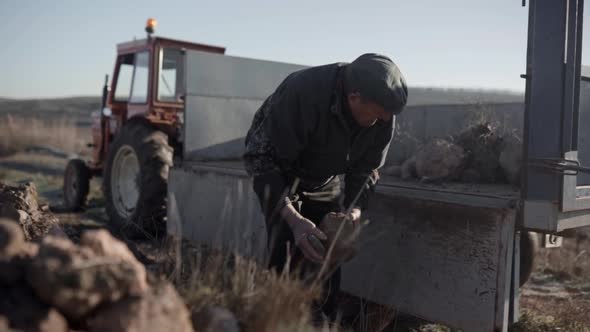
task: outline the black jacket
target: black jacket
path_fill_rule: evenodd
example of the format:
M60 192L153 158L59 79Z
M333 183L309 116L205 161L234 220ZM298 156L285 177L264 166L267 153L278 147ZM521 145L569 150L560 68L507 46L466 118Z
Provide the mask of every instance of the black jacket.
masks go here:
M351 121L343 89L344 69L347 64L337 63L298 71L288 76L258 110L246 139L246 151L244 158L247 171L254 177L254 188L261 202L267 202L269 207L276 206L285 195L285 190L294 178L300 178L303 185L312 186L323 183L335 175L345 174L345 190L344 205L348 207L369 176L384 163L388 148L394 131L395 116L390 123L378 120L371 128L361 128ZM364 191L356 206L364 209L367 205L367 196Z

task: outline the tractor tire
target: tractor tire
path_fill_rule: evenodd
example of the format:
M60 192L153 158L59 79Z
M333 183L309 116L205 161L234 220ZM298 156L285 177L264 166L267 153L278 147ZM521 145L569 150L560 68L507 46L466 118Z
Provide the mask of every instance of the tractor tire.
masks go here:
M538 234L533 232L521 232L520 239L520 265L519 286L522 287L529 279L534 271L537 253L540 246L540 242Z
M168 136L163 132L153 128L145 123L136 121L126 124L115 138L110 148L104 171L103 188L107 212L112 228L125 236L137 238L163 237L165 233L166 199L169 168L172 166L173 150L168 141Z
M89 189L89 185L91 176L91 172L84 161L79 159L70 159L68 162L64 172L63 194L64 200L64 210L73 212L78 211L85 205Z

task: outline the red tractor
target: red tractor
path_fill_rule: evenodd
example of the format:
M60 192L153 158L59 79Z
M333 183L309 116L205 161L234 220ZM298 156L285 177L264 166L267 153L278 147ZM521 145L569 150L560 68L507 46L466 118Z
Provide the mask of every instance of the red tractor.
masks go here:
M93 138L93 153L91 162L78 159L70 160L65 170L64 187L64 205L69 210L78 210L84 205L88 194L90 177L102 175L106 210L113 226L130 234L137 234L142 232L157 233L164 231L168 171L175 157L182 153L180 131L184 106L184 65L183 54L185 50L196 50L224 54L225 48L152 36L157 21L149 19L146 26L147 38L118 44L117 53L110 89L107 76L103 90L101 112L93 116L92 134Z

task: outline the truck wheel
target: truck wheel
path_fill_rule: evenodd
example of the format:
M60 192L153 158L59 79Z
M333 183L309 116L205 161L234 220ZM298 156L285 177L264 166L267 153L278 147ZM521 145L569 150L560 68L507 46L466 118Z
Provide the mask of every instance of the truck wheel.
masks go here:
M537 234L533 232L521 232L520 239L520 265L519 286L522 287L528 280L532 274L535 267L535 257L538 251L540 245L539 238Z
M165 231L167 181L169 169L172 165L173 150L168 143L168 138L166 134L147 125L139 122L133 122L124 126L110 147L103 179L103 188L106 204L106 210L113 227L125 235L133 237L162 236Z
M90 171L83 160L77 159L73 159L68 161L67 165L64 172L63 194L64 196L64 208L68 211L79 211L85 203L89 191Z

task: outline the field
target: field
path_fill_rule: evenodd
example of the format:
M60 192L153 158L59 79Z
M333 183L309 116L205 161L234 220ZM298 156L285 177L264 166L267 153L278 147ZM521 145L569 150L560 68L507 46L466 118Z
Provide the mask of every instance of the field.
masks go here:
M63 170L70 155L88 156L90 151L85 144L90 141L89 127L81 126L78 118L55 116L41 119L36 111L25 117L10 115L0 109L0 183L16 184L31 181L37 186L40 198L51 206L69 236L75 239L83 229L108 228L108 221L104 211L99 179L94 179L91 184L88 207L82 213L64 213L59 210L62 200L61 186ZM290 323L297 321L301 311L285 310L288 306L276 304L287 298L291 298L295 304L307 303L314 297L313 290L308 293L301 293L302 286L291 280L287 282L276 276L267 276L268 272L247 262L232 262L234 271L244 271L243 278L251 278L254 283L267 291L254 298L246 296L234 279L223 277L231 274L226 270L226 261L203 264L193 261L184 265L194 267L179 273L170 267L170 257L165 244L155 241L135 241L123 239L141 263L154 275L172 280L191 309L198 310L210 302L230 309L242 320L251 319L251 331L263 329L274 320L287 319ZM590 249L589 230L583 230L565 237L562 249L541 249L533 276L523 288L521 296L521 321L510 329L514 331L590 331ZM400 314L383 331L451 331L451 329ZM284 329L291 331L313 331L312 327L303 321ZM96 106L96 99L84 100L82 104ZM190 260L204 253L200 248L192 257L181 257ZM72 114L87 116L88 112L75 109ZM259 314L252 307L252 301L258 305ZM264 298L275 298L277 303L265 301ZM0 101L4 103L12 102L11 107L18 110L13 101ZM272 283L269 287L261 287L259 283ZM21 107L35 107L33 103ZM203 267L195 270L194 265Z

